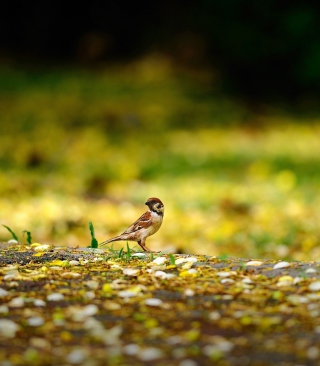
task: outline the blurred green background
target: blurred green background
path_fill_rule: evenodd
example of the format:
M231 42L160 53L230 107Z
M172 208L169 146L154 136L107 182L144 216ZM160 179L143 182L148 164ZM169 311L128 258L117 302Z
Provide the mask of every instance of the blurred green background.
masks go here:
M177 2L162 2L153 7L145 1L138 4L94 1L85 8L67 9L50 0L46 4L26 5L17 9L8 3L0 21L6 32L0 32L0 221L18 233L26 229L32 232L34 241L61 245L90 245L89 220L94 224L99 242L121 232L146 210L145 201L150 196L160 197L166 207L164 223L160 231L148 240L148 246L155 250L247 257L268 257L313 260L320 255L320 168L320 122L318 104L320 93L320 63L319 10L310 3L293 2L287 6L271 1L267 4L202 0L198 4L187 0L183 7ZM0 240L8 240L11 235L2 227Z

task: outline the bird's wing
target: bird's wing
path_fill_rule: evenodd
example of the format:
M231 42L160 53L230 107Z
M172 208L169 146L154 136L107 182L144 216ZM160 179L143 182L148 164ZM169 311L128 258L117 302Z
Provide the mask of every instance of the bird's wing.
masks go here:
M148 228L149 227L152 225L152 220L151 213L148 211L147 211L137 220L120 235L128 234L139 231L139 230Z

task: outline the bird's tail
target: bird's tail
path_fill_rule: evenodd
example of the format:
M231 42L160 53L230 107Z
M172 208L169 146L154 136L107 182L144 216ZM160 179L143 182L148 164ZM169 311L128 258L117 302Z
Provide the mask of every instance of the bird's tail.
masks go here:
M117 236L117 237L112 238L103 242L99 244L99 247L104 246L111 242L122 240L124 239L121 239L121 236Z

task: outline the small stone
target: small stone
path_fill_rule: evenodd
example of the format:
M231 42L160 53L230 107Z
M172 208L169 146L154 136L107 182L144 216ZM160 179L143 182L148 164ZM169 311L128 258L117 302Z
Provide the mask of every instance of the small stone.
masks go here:
M8 265L10 266L3 267L2 270L3 273L8 273L13 271L18 270L19 266L18 268L18 265Z
M187 289L184 291L184 295L190 297L191 297L195 295L195 291L191 289Z
M297 284L303 281L304 281L304 279L300 277L295 277L293 281L293 284Z
M187 257L183 258L178 258L175 262L175 263L177 266L181 264L186 262L190 262L194 263L198 261L198 259L194 257Z
M0 314L7 314L9 313L9 309L8 306L4 305L0 305Z
M155 298L149 298L145 300L145 303L146 305L155 307L160 306L164 303L163 302L161 299Z
M253 260L253 261L246 262L245 265L248 266L259 266L263 265L263 262L261 261L257 261Z
M220 313L217 311L213 311L211 312L210 312L208 316L210 320L216 321L214 320L219 320L221 317Z
M309 290L314 291L320 291L320 281L316 281L311 283L310 282L309 289Z
M309 268L304 272L307 274L312 274L317 273L317 270L313 268Z
M104 331L104 333L103 340L104 344L114 346L120 343L121 342L120 337L123 332L123 327L119 325L116 325L111 328L107 330Z
M96 304L91 304L89 305L88 305L79 309L75 309L77 310L73 313L72 318L74 321L81 322L85 320L87 318L97 314L99 310Z
M163 357L163 353L160 349L152 347L151 347L140 350L140 351L137 355L138 358L142 361L146 362L155 360L160 358Z
M221 272L217 272L217 276L222 277L228 277L234 274L234 272L232 271L219 271Z
M7 244L18 244L19 242L18 241L14 239L9 239L11 240L7 241Z
M53 294L49 294L47 297L47 300L50 301L59 301L64 300L64 295L61 293L51 293Z
M306 352L306 355L308 359L313 360L318 359L320 355L320 351L318 347L314 346L310 347L309 347Z
M178 365L179 366L198 366L199 364L193 360L191 359L184 359L186 360L182 360Z
M30 340L30 345L33 347L43 349L49 349L51 346L50 342L47 340L43 338L37 337L32 337Z
M283 268L290 267L291 264L289 262L285 262L284 261L280 262L274 265L273 269L279 269Z
M93 290L94 290L98 289L99 285L99 282L94 280L88 280L90 281L86 281L85 284L88 287Z
M166 339L166 342L171 345L183 344L184 342L184 338L182 336L178 335L173 335Z
M15 281L11 281L7 283L8 287L11 288L15 288L19 287L19 282Z
M311 301L305 296L304 296L296 294L292 294L287 296L287 301L292 303L296 305L305 303L309 303Z
M34 302L34 306L41 307L42 307L46 306L46 302L41 299L35 299Z
M16 334L16 332L21 328L16 323L11 320L7 319L0 319L0 335L6 338L14 338Z
M45 244L43 245L39 245L34 247L34 251L37 252L44 252L49 250L50 249L50 245Z
M132 257L144 257L148 254L142 253L136 253L132 254Z
M167 258L163 257L158 257L155 259L150 263L158 264L156 265L161 265L165 263L167 260Z
M233 284L235 281L232 279L226 278L224 279L223 279L219 282L222 284Z
M0 288L0 299L1 297L5 297L10 293L8 291L2 288Z
M95 257L94 260L96 262L100 262L104 261L104 259L100 257Z
M12 280L14 279L18 279L20 276L19 271L14 269L15 270L8 271L3 278L4 281Z
M169 274L163 271L156 271L154 275L155 277L159 277L163 279L170 279L176 277L174 274Z
M119 291L118 296L122 297L123 298L129 298L137 296L137 293L135 293L130 291L122 290L124 291Z
M131 356L133 356L137 355L140 350L140 346L136 344L128 344L123 347L123 350L124 354Z
M67 361L72 364L81 364L84 362L86 355L86 353L81 349L75 349L69 353L67 357Z
M9 307L18 308L23 307L24 305L24 299L21 297L17 297L15 298L14 298L8 303Z
M242 282L246 284L251 284L254 282L249 278L245 278L241 280L243 281Z
M70 266L79 266L80 264L80 262L76 260L71 260L69 263Z
M44 324L44 319L41 317L31 317L27 319L27 324L30 326L36 327L40 326Z
M123 270L123 274L127 276L137 277L140 273L141 272L140 269L128 268L124 268Z

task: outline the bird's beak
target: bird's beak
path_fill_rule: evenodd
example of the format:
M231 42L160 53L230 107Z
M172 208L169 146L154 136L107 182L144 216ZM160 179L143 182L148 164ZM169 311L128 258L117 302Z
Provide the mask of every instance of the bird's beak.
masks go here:
M147 205L148 207L149 203L148 201L144 203L146 204L144 205Z

